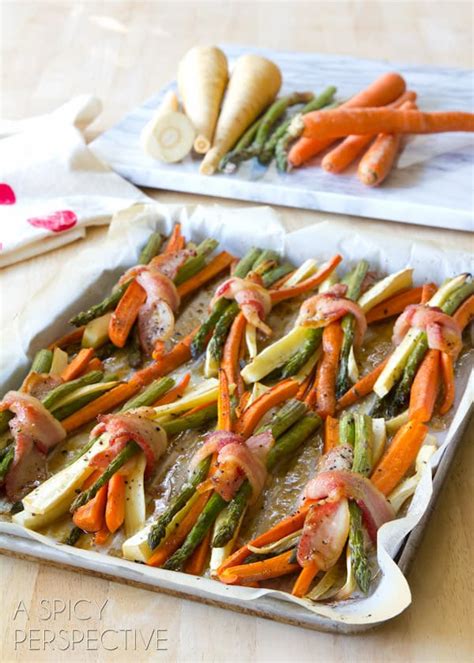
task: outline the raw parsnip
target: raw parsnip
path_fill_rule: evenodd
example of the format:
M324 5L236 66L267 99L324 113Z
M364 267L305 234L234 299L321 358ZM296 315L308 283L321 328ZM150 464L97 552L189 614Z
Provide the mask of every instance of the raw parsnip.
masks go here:
M279 68L271 61L260 56L249 54L239 58L234 67L217 125L212 147L206 155L200 167L201 174L210 175L216 170L222 157L231 149L246 130L262 112L266 109L276 96L281 86L282 77Z
M195 129L197 135L193 145L196 152L204 154L209 150L212 142L222 100L228 81L228 67L226 55L218 48L211 46L204 47L194 47L185 54L178 67L178 88L183 104L185 112Z
M195 136L195 130L192 123L185 114L179 111L179 104L177 96L173 91L169 91L165 96L162 103L153 116L142 131L140 138L141 145L146 154L161 161L173 163L181 160L191 151Z

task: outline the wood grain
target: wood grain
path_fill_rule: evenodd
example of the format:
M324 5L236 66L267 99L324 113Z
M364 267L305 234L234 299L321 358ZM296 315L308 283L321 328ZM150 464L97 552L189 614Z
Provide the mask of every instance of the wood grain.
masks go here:
M413 594L413 605L406 613L379 629L360 636L337 636L312 632L91 577L51 568L39 563L0 557L0 572L3 590L0 623L0 660L29 662L66 660L77 661L177 661L181 663L237 661L390 662L472 661L474 650L472 626L472 576L473 558L470 544L473 528L473 435L467 432L409 578ZM75 94L89 91L103 98L105 109L90 131L91 137L118 120L126 111L148 97L174 76L176 61L185 50L197 42L212 44L215 40L291 50L320 51L425 64L471 67L472 39L472 8L469 2L142 2L129 0L101 2L83 1L36 2L5 0L2 4L2 117L18 118L51 110ZM14 629L109 629L149 630L151 626L168 630L167 651L145 650L143 643L126 651L89 651L79 647L74 652L40 651L14 646ZM0 320L14 316L32 284L39 285L77 251L104 237L104 229L93 229L83 241L1 271ZM401 234L420 241L441 240L447 246L465 249L471 240L467 234L344 218L349 227ZM41 600L68 599L108 602L101 619L82 622L59 616L56 622L41 622ZM293 230L328 215L281 209L286 226ZM160 192L154 195L162 202L209 202L207 198ZM21 600L29 612L29 622L20 614L13 618ZM246 205L229 201L219 201L229 205Z

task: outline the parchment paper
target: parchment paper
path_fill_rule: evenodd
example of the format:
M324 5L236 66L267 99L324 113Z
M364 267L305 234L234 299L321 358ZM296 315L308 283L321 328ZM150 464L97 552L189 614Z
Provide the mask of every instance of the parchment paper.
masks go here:
M435 281L439 283L448 277L470 269L469 253L447 251L433 243L418 244L395 238L387 233L379 234L347 233L347 228L334 221L321 222L287 235L274 210L265 207L232 210L218 206L189 208L154 205L134 206L115 215L105 243L80 254L27 302L20 314L5 330L2 350L1 393L18 385L36 351L64 332L65 324L72 312L89 305L105 295L123 270L134 263L151 230L169 231L174 221L179 219L188 238L199 241L210 235L219 240L222 247L240 256L252 245L276 249L297 264L310 257L323 260L338 251L345 255L340 270L345 271L363 257L381 272L395 271L409 265L415 268L415 282ZM312 603L275 590L225 586L216 581L148 567L98 553L63 546L46 537L9 523L0 523L0 533L36 540L32 548L42 545L42 557L100 571L167 589L175 587L192 594L217 598L227 603L250 604L263 597L294 603L337 624L371 624L387 620L402 612L412 602L408 583L393 559L404 539L419 521L427 508L432 494L431 470L427 467L405 516L384 525L378 532L378 562L381 573L374 592L366 598L331 604ZM439 448L432 458L432 467L436 467L446 447L455 437L469 413L474 385L467 361L457 375L455 415L447 431L435 432Z

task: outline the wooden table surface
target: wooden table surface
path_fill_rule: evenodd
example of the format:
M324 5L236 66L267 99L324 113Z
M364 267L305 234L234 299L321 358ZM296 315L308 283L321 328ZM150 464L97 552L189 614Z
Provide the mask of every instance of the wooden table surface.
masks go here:
M68 659L72 661L177 661L181 662L266 661L469 661L474 655L472 620L472 557L470 541L473 529L473 447L466 435L409 578L414 602L404 614L379 629L360 636L332 636L258 619L29 562L0 557L0 572L3 589L0 632L1 661L52 661ZM104 112L92 127L91 136L106 128L173 77L179 56L195 43L233 42L254 46L333 53L433 65L472 66L472 5L468 2L226 2L92 1L2 0L2 117L18 118L51 110L77 93L92 92L104 101ZM36 286L71 255L104 238L105 229L95 229L84 240L2 271L1 320L13 316L28 296L28 283ZM381 229L421 240L433 239L463 249L471 241L467 234L347 218L352 227ZM87 629L110 632L102 643L67 645L59 637L61 629L81 634ZM83 602L78 608L91 609L91 614L80 613L70 620L64 612L54 620L46 611L53 601L58 609L67 601L90 601L101 606L107 602L99 618L99 608ZM281 209L287 227L299 227L320 217L316 213ZM162 202L208 202L204 197L160 192L155 195ZM167 629L167 642L146 644L152 628ZM114 650L118 640L114 632L129 628L136 638ZM55 646L43 643L45 629L56 635ZM31 640L14 647L26 629Z

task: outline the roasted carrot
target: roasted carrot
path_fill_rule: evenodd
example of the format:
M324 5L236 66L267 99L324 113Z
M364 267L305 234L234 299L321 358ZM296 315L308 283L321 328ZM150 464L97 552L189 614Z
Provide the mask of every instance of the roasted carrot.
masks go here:
M432 283L427 283L429 284L424 284L422 287L421 302L422 304L426 304L437 290L437 286L436 285Z
M198 576L202 575L205 568L207 559L209 554L212 533L210 528L205 536L192 555L185 566L185 571L186 573Z
M68 433L80 427L93 420L100 414L111 410L130 398L139 390L140 385L129 383L120 384L91 402L62 421L61 425Z
M99 370L103 370L103 364L101 360L97 357L93 357L88 363L85 369L84 373L88 373L92 371Z
M84 325L61 337L48 346L48 349L53 350L57 347L61 348L66 347L73 344L81 341L84 334L85 326Z
M108 530L113 533L119 529L123 523L125 518L126 484L125 476L119 472L114 474L108 482L107 501L105 512L105 520Z
M388 361L388 357L387 357L367 374L363 377L341 397L337 403L337 410L342 410L357 402L357 401L371 392L375 383Z
M217 276L223 271L227 269L231 264L233 260L233 256L225 251L223 251L216 256L200 271L194 276L178 286L177 290L181 298L182 298L192 293L203 285Z
M189 511L176 528L174 532L161 543L151 557L147 562L148 565L156 567L162 566L167 559L178 549L195 524L208 500L209 494L205 493L200 496L195 502Z
M366 320L368 324L382 320L400 314L409 305L421 303L423 288L426 286L420 286L411 288L388 299L372 308L366 315ZM433 284L428 284L433 287L432 295L437 286Z
M316 561L312 561L302 568L294 585L292 591L293 596L301 597L305 596L308 592L310 588L311 584L319 571L319 567Z
M72 520L77 527L87 532L96 532L100 530L104 527L104 516L107 497L107 484L103 486L91 500L79 508L74 512Z
M94 348L83 348L78 353L62 372L60 377L66 382L74 379L84 372L89 362L92 358L94 354Z
M282 403L286 400L296 395L299 385L294 379L290 378L277 384L254 401L246 410L241 417L236 423L235 430L246 438L250 435L264 415L272 408Z
M387 450L374 470L371 477L372 482L384 495L388 496L402 479L415 460L419 450L422 445L429 428L423 423L416 421L409 421L399 429Z
M93 538L94 544L100 546L105 545L105 544L108 540L110 536L110 532L107 528L106 526L94 533Z
M269 290L273 305L284 300L295 297L315 288L323 282L333 271L342 260L342 256L337 254L321 266L316 273L307 279L296 285L291 287L280 289L275 289Z
M341 349L344 334L341 327L340 320L325 326L322 339L323 354L319 369L317 378L316 401L316 409L319 415L323 418L334 415L336 407L336 400L335 387Z
M190 381L191 377L191 373L186 373L178 384L167 392L167 393L155 402L152 407L155 407L175 402L177 400L182 397Z
M393 101L401 96L405 91L405 80L398 74L393 72L384 74L377 79L369 86L340 106L340 108L360 108L372 106L383 106ZM306 161L319 153L334 142L334 138L328 138L318 137L310 138L303 136L292 146L288 156L289 163L293 166L299 166ZM377 133L372 130L372 134Z
M236 413L237 417L240 417L245 410L248 404L248 402L251 396L251 392L249 391L244 391L240 397L238 405L236 409Z
M443 399L438 412L442 415L446 414L454 403L455 391L453 358L448 354L442 351L441 356L441 368L443 383Z
M265 559L266 560L231 567L222 572L219 576L220 580L228 584L238 583L243 580L248 581L259 581L283 576L294 572L301 568L298 563L294 563L290 561L293 555L293 551L289 550L277 556Z
M433 414L434 408L440 385L440 350L429 349L417 371L410 392L409 415L411 420L418 421L422 423L426 423L430 421Z
M460 327L463 330L472 319L474 316L474 295L471 295L468 299L464 301L454 314L453 317Z
M314 371L311 372L305 379L301 384L296 395L296 399L303 401L314 380Z
M447 132L474 132L474 113L456 111L424 112L417 110L410 110L379 108L340 108L332 110L311 112L303 116L305 127L303 135L309 137L313 136L322 139L333 139L354 134L421 134Z
M131 329L137 318L139 310L146 300L146 293L144 289L137 281L133 280L128 287L118 303L116 308L111 317L109 323L108 332L110 340L114 345L120 348L124 347Z
M363 151L376 137L369 134L367 135L351 135L346 138L338 145L324 156L321 163L322 168L328 172L339 173L345 170ZM393 108L401 107L405 101L415 101L417 96L415 92L411 91L407 91L391 104L386 107Z
M178 221L174 226L169 238L165 251L165 253L171 253L183 249L185 245L185 239L181 232L181 225Z
M218 404L218 415L217 430L232 431L232 413L229 390L229 385L227 375L223 369L219 369L219 381Z
M324 452L326 453L339 444L339 421L331 416L327 416L325 422Z
M223 354L221 362L221 367L226 374L229 385L233 384L237 384L239 372L239 358L242 341L245 332L247 321L241 311L234 320L224 345Z

